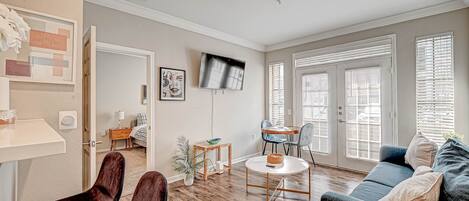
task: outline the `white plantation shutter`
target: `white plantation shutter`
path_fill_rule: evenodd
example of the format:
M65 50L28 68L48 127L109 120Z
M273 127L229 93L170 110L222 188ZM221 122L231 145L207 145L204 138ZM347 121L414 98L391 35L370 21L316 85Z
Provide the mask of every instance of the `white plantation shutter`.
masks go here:
M282 63L269 64L269 118L273 125L280 126L284 126L284 69L284 64Z
M453 59L453 33L447 33L433 36L418 38L416 42L416 91L417 113L417 130L430 139L441 145L445 142L443 135L454 130L454 82Z
M392 55L392 39L385 39L377 41L357 47L352 47L347 49L336 51L331 51L312 53L307 53L304 55L299 55L295 60L295 67L303 67L324 64L340 62L373 57L387 55Z

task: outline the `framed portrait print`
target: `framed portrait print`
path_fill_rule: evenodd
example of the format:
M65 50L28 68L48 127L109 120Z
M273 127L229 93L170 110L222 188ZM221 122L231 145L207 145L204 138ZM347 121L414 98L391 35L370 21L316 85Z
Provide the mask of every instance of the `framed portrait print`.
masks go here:
M159 97L161 101L185 101L186 83L186 74L185 70L176 69L163 67L160 67L160 93Z
M18 55L14 50L10 50L0 53L0 76L8 77L11 81L26 82L46 83L59 84L75 84L75 75L77 52L77 25L76 21L66 19L37 12L11 6L8 6L19 14L31 28L26 42L23 42Z

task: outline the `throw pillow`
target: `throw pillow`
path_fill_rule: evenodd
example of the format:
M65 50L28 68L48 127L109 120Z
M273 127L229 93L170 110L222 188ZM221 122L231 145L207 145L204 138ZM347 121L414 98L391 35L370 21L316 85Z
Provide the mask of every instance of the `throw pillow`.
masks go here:
M442 197L449 201L469 200L469 146L468 146L457 140L449 139L446 143L442 145L436 156L435 163L433 167L434 171L438 171L443 173Z
M438 145L434 142L426 138L423 134L419 132L413 138L409 146L405 155L405 162L410 165L411 165L414 170L416 170L419 166L423 166L432 167L436 153L438 149Z
M429 167L425 166L420 166L414 171L413 176L423 175L428 173L433 172L433 169Z
M384 197L380 201L433 201L438 201L439 199L441 183L442 183L442 173L438 172L432 172L426 174L414 176L403 181L397 185Z

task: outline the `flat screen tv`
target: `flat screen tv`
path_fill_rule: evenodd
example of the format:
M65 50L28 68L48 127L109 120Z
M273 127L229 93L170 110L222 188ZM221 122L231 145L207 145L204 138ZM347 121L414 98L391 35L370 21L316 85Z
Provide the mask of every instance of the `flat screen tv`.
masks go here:
M202 53L201 64L200 68L199 81L199 88L216 89L220 89L241 90L243 89L245 69L245 62L238 60L221 56L219 56L207 53Z

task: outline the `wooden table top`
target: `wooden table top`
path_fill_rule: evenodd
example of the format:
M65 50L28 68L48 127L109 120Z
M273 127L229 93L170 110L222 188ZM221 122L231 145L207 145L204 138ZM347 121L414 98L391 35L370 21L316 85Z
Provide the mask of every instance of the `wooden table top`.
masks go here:
M275 134L290 135L294 135L299 134L300 128L298 127L266 127L268 128L263 128L262 131L265 134Z
M231 143L220 142L214 145L207 144L209 143L207 142L200 142L202 143L198 143L193 145L195 148L204 149L213 149L221 147L231 146Z

